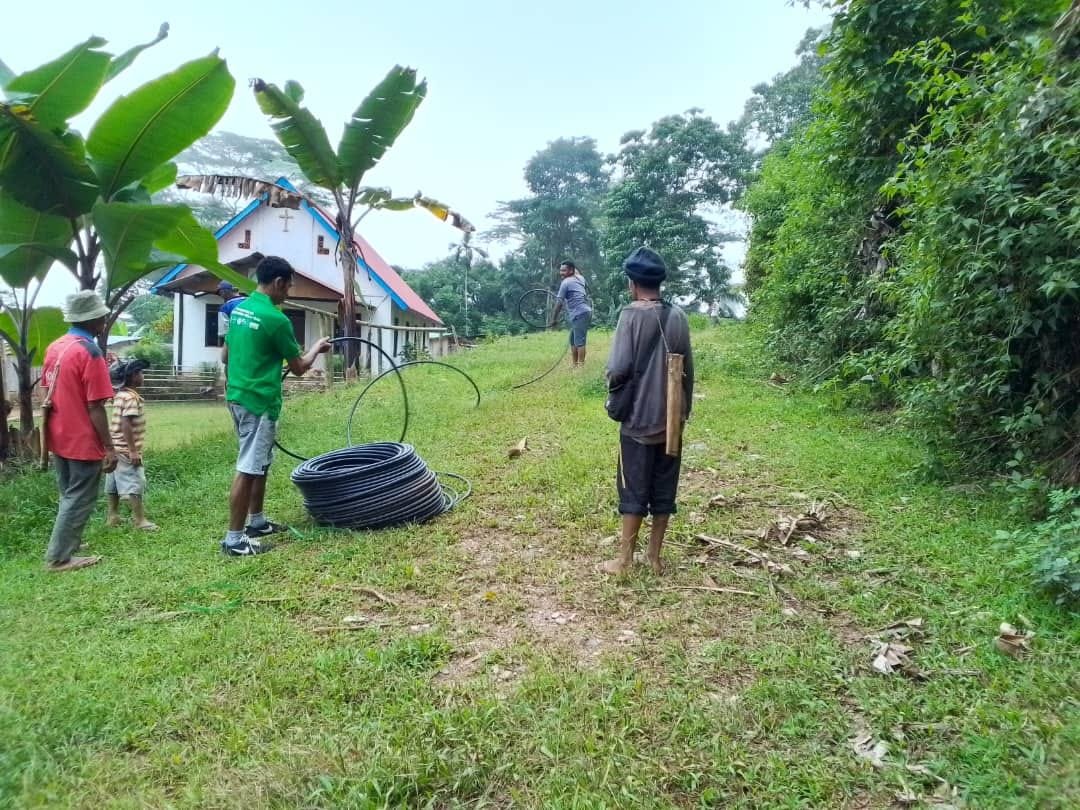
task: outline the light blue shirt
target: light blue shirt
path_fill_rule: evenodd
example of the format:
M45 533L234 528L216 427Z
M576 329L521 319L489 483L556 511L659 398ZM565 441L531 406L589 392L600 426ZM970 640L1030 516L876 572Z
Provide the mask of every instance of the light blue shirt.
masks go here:
M574 275L562 280L557 295L557 300L562 301L566 309L568 321L572 321L582 315L591 313L591 308L588 303L587 290L582 278Z

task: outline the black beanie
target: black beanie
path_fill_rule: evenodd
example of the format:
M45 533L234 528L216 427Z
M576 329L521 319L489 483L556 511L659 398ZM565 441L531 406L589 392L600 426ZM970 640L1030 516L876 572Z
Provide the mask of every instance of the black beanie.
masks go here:
M667 268L661 256L648 247L638 247L623 262L623 270L631 280L650 288L656 288L665 280L667 273Z
M117 360L110 368L110 378L114 388L119 388L127 385L131 377L138 372L147 369L150 364L143 360L136 358L125 360Z

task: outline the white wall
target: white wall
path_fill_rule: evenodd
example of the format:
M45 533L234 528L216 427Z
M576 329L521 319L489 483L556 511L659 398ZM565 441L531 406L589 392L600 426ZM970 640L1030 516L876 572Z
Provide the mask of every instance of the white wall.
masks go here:
M204 363L220 363L220 348L216 346L204 346L206 307L207 303L220 304L224 302L217 295L207 295L196 298L194 296L174 294L174 346L180 349L179 353L174 350L174 362L185 369L194 368ZM181 329L181 308L183 320L183 338L182 344L177 340Z
M305 327L303 348L310 346L323 337L331 337L333 333L334 321L337 309L335 304L323 302L305 302L305 306L314 309L318 309L321 313L305 312ZM322 355L317 359L313 369L325 372L327 371L327 355Z
M13 357L10 352L6 352L4 360L4 381L6 392L0 392L0 396L5 393L10 396L14 396L18 390L18 381L16 375L16 369Z

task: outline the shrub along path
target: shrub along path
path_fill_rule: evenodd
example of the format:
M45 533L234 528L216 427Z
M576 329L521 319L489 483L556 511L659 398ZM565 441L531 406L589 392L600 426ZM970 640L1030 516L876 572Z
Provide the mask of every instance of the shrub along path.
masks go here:
M521 392L508 389L552 361L564 335L506 339L454 359L477 378L486 397L474 411L465 381L433 368L409 369L414 415L410 438L432 466L471 476L477 493L459 510L425 526L348 536L308 525L280 458L270 484L270 510L300 530L265 558L229 561L216 556L234 445L224 431L157 453L150 423L148 510L162 532L107 531L97 516L88 539L103 564L75 575L45 575L40 561L55 501L50 477L36 472L2 482L0 496L0 807L341 807L423 806L568 807L890 807L896 802L977 807L1065 807L1080 804L1077 654L1080 623L1028 591L992 538L1008 521L1001 503L985 492L920 484L905 477L918 452L892 424L846 413L825 397L771 383L743 329L731 327L695 333L700 392L686 439L682 501L660 579L640 568L624 583L602 578L593 566L613 551L615 426L603 416L601 370L608 337L595 334L588 368L578 375L564 368ZM350 394L341 390L288 400L282 430L287 444L309 453L340 446ZM362 439L396 437L396 395L391 379L364 404ZM1007 656L994 646L1002 621L1034 634L1024 659ZM525 436L530 449L511 460L506 449Z

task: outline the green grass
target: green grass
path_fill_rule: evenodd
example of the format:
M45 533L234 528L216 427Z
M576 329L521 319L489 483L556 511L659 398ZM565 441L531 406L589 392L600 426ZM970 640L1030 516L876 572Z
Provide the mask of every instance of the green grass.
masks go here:
M151 453L172 448L226 432L231 428L231 420L225 405L219 402L160 402L150 401L145 404L149 428L147 451Z
M546 335L500 341L451 359L477 377L485 398L475 410L465 381L434 368L410 368L411 440L432 466L470 476L476 492L459 510L425 526L351 535L310 526L280 458L269 485L269 509L301 532L265 558L229 561L216 556L235 451L222 407L199 411L197 438L184 408L151 410L148 512L163 528L154 535L106 531L97 515L87 537L103 564L72 576L45 575L40 560L56 502L52 480L37 472L4 481L0 496L0 807L888 807L901 791L930 798L944 779L972 808L1069 807L1080 803L1077 653L1080 623L1029 591L991 538L1009 519L997 497L946 490L908 478L919 452L891 423L842 411L821 395L770 386L741 327L696 333L700 394L687 434L680 516L674 520L663 579L638 571L625 583L601 578L592 567L613 551L615 427L603 414L601 372L608 336L595 332L585 373L562 369L520 392L509 387L551 364L565 337ZM691 539L696 531L752 544L740 531L759 529L780 513L795 514L812 498L833 499L832 529L806 546L811 560L802 563L773 541L758 546L796 571L771 587L758 569L733 566L726 552L706 557ZM281 428L285 445L307 454L340 446L355 391L288 399ZM901 618L925 620L926 636L910 642L925 682L873 673L869 634ZM400 415L392 378L365 398L354 439L397 438ZM1017 662L993 649L998 623L1026 621L1036 630L1032 656ZM856 759L850 742L861 728L890 744L883 769ZM750 590L755 596L669 589L701 585L706 572L721 587ZM505 450L524 436L531 449L512 461ZM344 616L368 617L362 629L340 630ZM736 506L709 510L708 500L721 492Z

